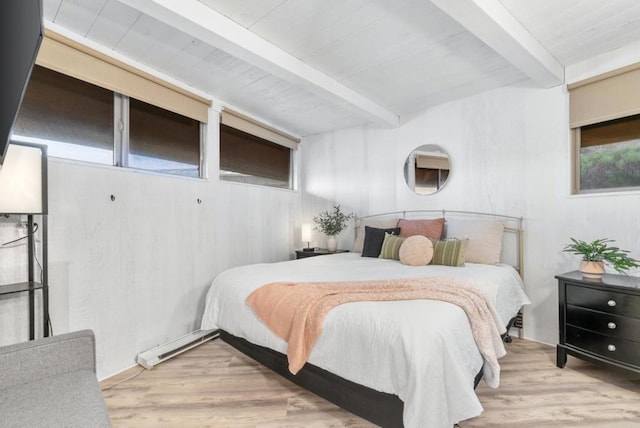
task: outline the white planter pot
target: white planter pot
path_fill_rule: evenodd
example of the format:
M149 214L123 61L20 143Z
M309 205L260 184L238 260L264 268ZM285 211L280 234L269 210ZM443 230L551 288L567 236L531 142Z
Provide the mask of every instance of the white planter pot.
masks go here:
M328 236L327 241L327 248L329 252L335 252L337 249L337 240L335 236Z
M604 263L601 261L586 261L582 260L578 270L582 273L583 277L589 279L600 279L605 272Z

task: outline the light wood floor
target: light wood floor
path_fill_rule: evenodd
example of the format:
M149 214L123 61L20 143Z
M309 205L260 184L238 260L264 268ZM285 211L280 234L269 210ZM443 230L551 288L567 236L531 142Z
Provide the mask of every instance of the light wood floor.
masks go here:
M369 427L373 425L294 385L240 353L220 340L214 340L164 363L104 392L113 427L257 427L261 428L326 427ZM515 338L512 344L507 345L508 355L501 360L502 374L500 387L494 390L481 383L477 391L485 411L479 417L460 423L461 428L476 427L534 427L627 428L640 427L640 375L597 366L571 357L565 369L555 368L555 348ZM138 372L137 367L101 382L103 389Z

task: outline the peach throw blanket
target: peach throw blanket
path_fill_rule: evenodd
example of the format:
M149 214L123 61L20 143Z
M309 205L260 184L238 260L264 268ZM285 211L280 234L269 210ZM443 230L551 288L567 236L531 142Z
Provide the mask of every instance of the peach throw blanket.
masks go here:
M247 298L247 302L259 318L264 323L278 336L288 342L287 353L290 371L295 374L303 367L322 331L324 317L333 308L344 303L364 301L383 301L421 299L437 300L452 303L462 308L469 319L474 339L485 362L485 371L490 370L494 375L496 388L499 381L499 365L497 360L506 353L500 335L506 331L491 301L484 293L470 285L470 280L444 277L434 278L406 279L364 281L288 283L290 282L278 282L267 284L257 289Z

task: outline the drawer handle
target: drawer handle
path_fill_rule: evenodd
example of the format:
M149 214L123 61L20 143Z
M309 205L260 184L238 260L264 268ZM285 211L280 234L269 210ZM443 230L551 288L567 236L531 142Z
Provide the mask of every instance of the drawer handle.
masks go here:
M607 305L611 307L615 307L616 305L616 304L615 300L609 300L607 303Z
M609 322L608 324L608 328L614 330L612 329L616 329L617 325L613 322Z
M616 346L612 344L609 344L607 348L609 352L610 351L612 352L616 351Z

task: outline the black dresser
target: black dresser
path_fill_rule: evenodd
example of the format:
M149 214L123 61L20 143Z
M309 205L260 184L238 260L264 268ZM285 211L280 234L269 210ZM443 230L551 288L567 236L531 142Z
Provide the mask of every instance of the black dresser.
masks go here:
M583 279L580 272L575 271L556 276L559 289L559 343L557 347L557 366L562 368L567 364L567 354L586 360L604 363L640 373L640 278L628 276L604 274L601 280L593 280Z

